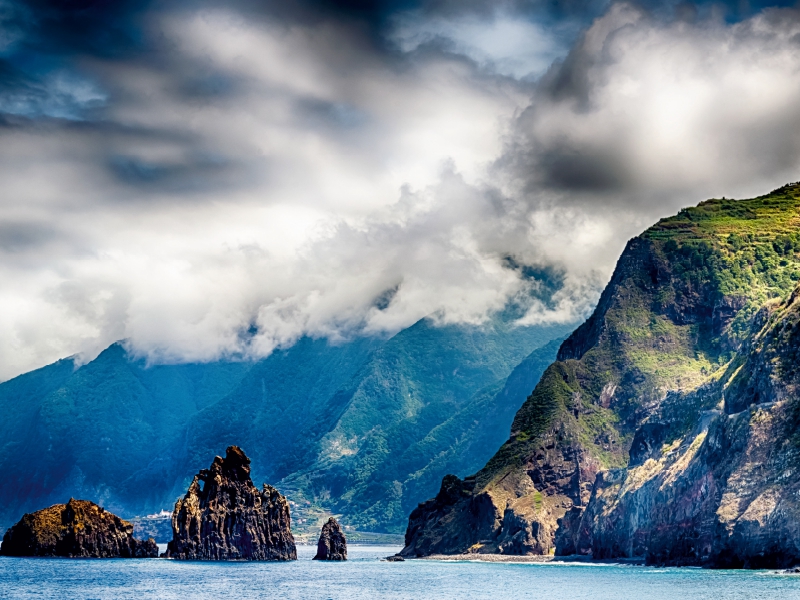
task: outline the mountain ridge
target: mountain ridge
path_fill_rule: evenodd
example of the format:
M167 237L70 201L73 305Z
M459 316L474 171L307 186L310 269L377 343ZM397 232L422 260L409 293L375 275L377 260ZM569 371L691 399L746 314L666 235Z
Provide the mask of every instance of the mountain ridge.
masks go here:
M301 526L334 510L362 530L400 531L408 513L402 502L416 504L440 478L445 468L467 469L451 446L457 442L433 431L441 425L464 432L469 427L457 419L455 408L471 406L472 396L484 389L499 389L513 368L532 351L568 331L568 326L517 328L501 323L484 327L438 327L424 321L394 341L361 337L340 345L307 338L256 363L227 362L193 365L150 365L129 355L122 344L112 345L91 362L78 366L69 358L0 384L0 409L6 417L1 424L0 464L10 485L0 488L0 525L10 525L22 514L71 496L90 498L127 518L168 509L184 491L197 467L232 444L241 444L259 466L253 478L278 485L295 501ZM359 497L370 502L357 512L351 499L321 495L312 478L345 481L363 462L361 457L327 455L327 463L319 460L323 441L349 409L352 416L345 438L364 440L370 434L382 453L380 440L405 430L403 441L418 452L404 472L384 475L385 467L374 468L364 477ZM418 430L401 424L407 414L395 411L393 426L377 436L374 423L385 416L380 410L369 417L370 393L385 404L393 387L411 390L428 424ZM482 397L481 403L495 411L470 416L497 432L497 426L486 421L505 419L502 431L527 392L516 391L513 398ZM491 449L473 447L469 455L474 464L484 461ZM540 373L556 351L550 345L548 357L537 362ZM381 464L392 464L391 442ZM374 362L388 352L399 360ZM444 376L462 364L456 380ZM361 404L354 407L351 398L360 392ZM406 491L401 486L421 470ZM505 433L492 438L497 447ZM416 352L423 352L418 359L407 361ZM290 475L306 473L306 480ZM393 501L393 513L384 510ZM401 495L394 493L398 479ZM371 516L356 517L371 509ZM500 410L505 402L513 408Z

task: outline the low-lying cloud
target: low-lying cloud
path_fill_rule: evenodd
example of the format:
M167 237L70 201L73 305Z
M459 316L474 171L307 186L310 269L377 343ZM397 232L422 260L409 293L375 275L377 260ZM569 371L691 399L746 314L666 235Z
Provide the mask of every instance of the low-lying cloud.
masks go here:
M657 218L710 196L747 196L795 179L800 165L798 15L791 10L766 10L733 24L701 10L662 15L624 4L613 4L579 36L576 17L538 19L526 4L506 2L498 8L407 5L379 18L305 6L304 12L168 5L157 11L132 3L131 16L111 18L127 36L112 52L53 43L37 50L35 68L20 59L21 45L36 46L24 27L5 36L3 62L15 68L0 90L0 379L77 352L88 358L113 341L126 338L132 350L155 361L204 361L226 356L259 357L306 334L340 339L357 334L386 335L430 315L441 321L477 323L514 302L524 323L576 321L590 310L625 241Z

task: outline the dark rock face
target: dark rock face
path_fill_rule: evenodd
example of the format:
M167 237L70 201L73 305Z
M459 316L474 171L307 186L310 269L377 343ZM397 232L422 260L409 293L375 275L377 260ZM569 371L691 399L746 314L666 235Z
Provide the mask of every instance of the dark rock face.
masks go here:
M340 561L347 560L347 545L346 538L339 523L333 517L323 526L318 543L318 550L313 559L317 560Z
M405 538L405 546L400 555L407 557L425 556L433 554L454 554L464 552L476 546L482 540L495 542L502 516L487 493L474 495L475 479L462 480L454 475L447 475L443 479L440 491L436 497L421 504L411 512Z
M630 457L629 466L635 466L643 464L648 458L652 458L658 455L658 451L663 443L669 431L669 427L665 424L661 423L644 423L635 433L629 453Z
M474 476L462 480L452 475L445 476L439 494L433 499L421 504L411 513L402 556L410 557L434 554L495 553L511 555L548 554L554 546L554 539L558 521L571 507L585 505L591 494L591 485L599 468L598 462L578 448L558 443L558 435L545 436L546 442L531 455L518 471L506 473L501 480L479 485Z
M159 551L154 540L141 541L132 538L133 525L89 501L70 499L67 504L59 504L26 515L5 533L0 551L0 555L11 556L48 556L94 558L156 558Z
M293 560L297 558L295 543L290 528L290 513L288 501L275 488L264 484L262 492L255 488L250 477L250 460L239 447L227 447L225 459L217 456L209 469L200 471L194 478L184 498L177 501L172 518L173 540L169 543L166 556L170 558L200 560Z

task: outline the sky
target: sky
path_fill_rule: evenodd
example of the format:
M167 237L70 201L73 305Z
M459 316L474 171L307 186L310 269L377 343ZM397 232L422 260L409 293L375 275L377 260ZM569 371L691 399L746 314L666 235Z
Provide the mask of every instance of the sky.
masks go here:
M612 2L601 0L180 1L0 0L0 381L72 354L86 361L117 339L153 363L262 357L307 335L342 341L356 335L389 335L426 316L442 323L479 323L512 306L521 325L577 322L589 315L626 241L660 218L710 197L753 197L800 178L800 14L791 2Z

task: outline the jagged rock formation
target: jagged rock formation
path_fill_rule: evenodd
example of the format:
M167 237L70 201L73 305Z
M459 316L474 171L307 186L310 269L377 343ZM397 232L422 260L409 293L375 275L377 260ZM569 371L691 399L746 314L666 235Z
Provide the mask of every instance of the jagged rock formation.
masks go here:
M340 561L347 560L347 544L345 535L339 523L331 516L326 524L323 525L317 548L317 553L312 560L319 560Z
M800 454L800 401L797 397L800 321L796 285L800 275L800 186L792 184L763 197L744 201L712 200L660 222L627 245L593 315L562 344L558 356L514 419L510 438L482 470L464 481L448 475L437 498L422 504L411 514L403 556L437 553L490 552L513 554L584 554L599 558L643 557L651 564L763 567L789 566L800 560L800 469L795 468Z
M0 550L0 555L11 556L46 556L96 558L157 558L158 548L153 538L143 541L132 538L133 525L89 501L70 499L67 504L59 504L25 515L18 523L5 532Z
M168 543L167 558L202 560L293 560L297 558L295 543L290 528L290 513L288 501L275 488L264 484L262 492L256 489L250 477L250 460L239 447L231 446L226 449L226 458L215 457L210 468L201 470L194 478L185 496L176 503L172 518L173 540Z

